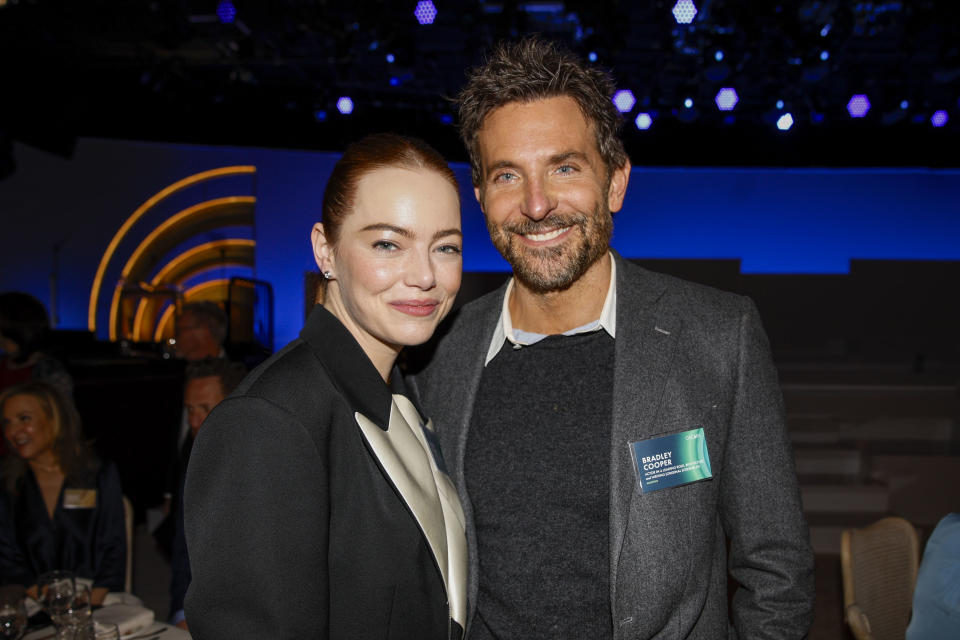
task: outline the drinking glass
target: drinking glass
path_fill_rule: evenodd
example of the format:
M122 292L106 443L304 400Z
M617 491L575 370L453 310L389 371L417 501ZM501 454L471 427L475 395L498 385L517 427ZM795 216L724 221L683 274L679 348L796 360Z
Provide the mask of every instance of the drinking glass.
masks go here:
M27 619L22 598L17 600L10 599L0 602L0 639L16 640L22 637L27 627Z
M43 608L53 619L55 611L59 612L66 608L73 601L75 584L74 572L59 570L43 573L38 579L38 600Z
M70 640L93 640L91 596L89 586L78 582L74 589L72 598L55 599L50 602L51 617L57 629L57 640Z
M106 623L101 623L92 619L88 619L84 624L72 626L65 626L58 629L55 636L56 640L120 640L121 636L117 625Z

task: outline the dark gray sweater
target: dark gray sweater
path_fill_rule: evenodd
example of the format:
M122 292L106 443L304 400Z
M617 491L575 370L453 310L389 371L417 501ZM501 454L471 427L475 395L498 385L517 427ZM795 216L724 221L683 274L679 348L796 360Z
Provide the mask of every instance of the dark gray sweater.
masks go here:
M475 639L494 638L612 638L609 592L608 524L610 427L612 412L614 340L603 330L572 336L551 336L531 346L516 349L508 342L485 368L475 404L465 458L465 477L475 516L480 569L477 617L470 636Z

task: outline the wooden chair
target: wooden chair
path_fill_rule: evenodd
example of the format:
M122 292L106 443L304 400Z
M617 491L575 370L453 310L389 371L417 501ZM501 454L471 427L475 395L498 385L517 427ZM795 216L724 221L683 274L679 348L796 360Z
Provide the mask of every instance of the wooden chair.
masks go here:
M856 640L903 640L910 616L919 563L919 546L917 533L910 521L897 517L886 517L865 528L843 530L841 541L841 564L843 583L845 618Z
M132 579L133 573L132 569L133 557L133 536L134 510L131 502L126 496L122 496L124 511L126 542L126 566L124 592L128 593L132 593Z

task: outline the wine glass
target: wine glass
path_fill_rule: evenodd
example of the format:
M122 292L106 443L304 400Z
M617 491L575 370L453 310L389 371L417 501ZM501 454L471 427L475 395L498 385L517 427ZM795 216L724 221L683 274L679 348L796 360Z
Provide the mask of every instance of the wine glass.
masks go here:
M4 599L0 604L0 639L16 640L22 637L27 627L27 617L22 599Z
M121 638L118 626L114 624L100 622L92 619L88 619L83 624L72 626L65 626L58 629L55 638L58 640L120 640Z
M74 599L75 577L71 571L55 570L40 575L38 579L38 600L45 611L53 618L55 609L59 611L63 609Z
M93 634L91 596L90 587L77 581L71 598L50 598L50 609L51 617L57 629L57 640L93 640Z

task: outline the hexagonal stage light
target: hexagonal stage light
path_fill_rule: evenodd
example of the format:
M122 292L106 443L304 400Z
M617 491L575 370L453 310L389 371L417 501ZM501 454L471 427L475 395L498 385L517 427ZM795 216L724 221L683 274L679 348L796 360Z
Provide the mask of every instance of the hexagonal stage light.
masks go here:
M417 20L420 25L424 25L433 24L438 12L432 0L420 0L417 4L414 13Z
M868 97L864 94L855 94L850 99L847 105L847 110L851 117L856 118L862 118L869 112L871 105Z
M724 111L729 111L733 110L739 100L738 95L734 88L724 87L715 95L715 102L719 110Z
M337 101L336 105L339 112L344 115L351 114L354 108L354 103L350 97L346 96L341 96Z
M641 130L645 130L649 129L652 124L653 120L651 115L647 113L639 113L635 120L635 124L637 128Z
M691 24L699 11L692 0L679 0L673 7L672 12L678 24Z
M216 13L220 21L225 24L231 23L235 20L236 14L235 6L231 0L222 0L217 4Z
M617 109L622 113L626 113L632 110L632 109L636 103L636 98L630 89L624 89L616 92L613 97L613 101Z
M784 113L777 121L776 125L779 130L783 131L787 131L793 126L794 122L793 116L789 113Z
M937 128L942 127L946 125L949 119L948 113L944 110L937 110L931 117L930 121L932 126Z

